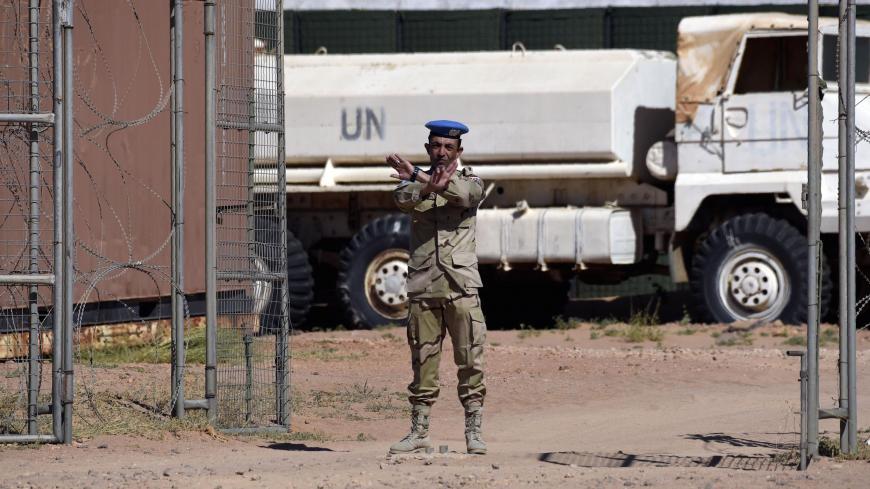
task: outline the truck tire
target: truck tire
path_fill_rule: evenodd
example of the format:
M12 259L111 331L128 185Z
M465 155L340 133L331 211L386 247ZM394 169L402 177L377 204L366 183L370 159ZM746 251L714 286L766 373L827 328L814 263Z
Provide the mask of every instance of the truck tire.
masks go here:
M706 322L718 322L727 323L739 320L772 321L778 319L787 324L802 324L806 322L808 297L807 278L808 243L805 237L788 222L762 213L753 213L734 217L717 226L703 241L693 257L690 281L696 319ZM829 267L823 260L822 267L820 313L824 316L831 298L832 285Z
M288 280L290 325L295 328L303 324L313 302L314 286L312 270L307 254L300 241L288 230L287 235L287 253L286 257ZM254 285L254 312L260 314L261 333L273 333L280 330L282 314L281 305L283 286L280 282L266 281L257 281ZM279 232L280 228L278 220L264 216L257 216L256 221L257 258L255 262L255 268L265 271L280 271L282 263L278 258L280 247L276 241L280 236Z
M383 325L404 323L408 314L408 299L406 291L410 241L410 221L408 216L393 214L373 220L360 230L341 253L337 284L338 293L344 309L349 328L370 328Z

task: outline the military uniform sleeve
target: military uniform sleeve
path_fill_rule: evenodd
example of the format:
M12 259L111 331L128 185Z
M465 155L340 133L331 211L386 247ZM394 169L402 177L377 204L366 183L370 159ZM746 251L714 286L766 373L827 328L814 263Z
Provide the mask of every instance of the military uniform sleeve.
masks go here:
M422 201L421 191L424 185L420 182L416 182L402 181L395 189L393 192L393 197L399 209L403 212L409 212Z
M440 193L451 205L468 208L475 207L480 203L483 197L483 183L481 179L475 175L470 167L466 167L456 174L456 177L451 179L446 189Z

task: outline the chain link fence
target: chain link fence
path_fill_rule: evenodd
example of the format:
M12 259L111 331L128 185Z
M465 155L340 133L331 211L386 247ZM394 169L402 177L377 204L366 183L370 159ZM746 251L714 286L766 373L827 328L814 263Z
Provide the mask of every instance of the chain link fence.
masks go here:
M284 196L283 94L280 2L264 0L228 0L218 4L216 29L218 62L216 80L216 204L218 223L216 240L217 300L217 426L240 431L287 425L289 401L289 331L287 274L286 223ZM275 170L280 182L261 194L255 191L255 175L260 162Z
M203 4L187 3L174 13L168 2L78 0L74 5L75 49L69 48L75 120L69 129L76 146L72 212L77 237L69 256L75 265L71 335L52 334L51 327L65 321L55 318L55 251L58 196L53 170L57 157L52 124L42 121L22 123L10 115L34 116L53 112L52 2L36 0L0 0L0 204L4 211L0 223L0 436L6 440L55 441L48 418L36 414L57 413L60 370L59 338L75 342L74 360L69 362L66 401L75 397L75 437L109 433L147 434L173 427L196 427L212 421L223 429L257 429L264 426L286 429L289 403L289 317L287 311L285 224L283 185L262 196L254 195L254 160L259 155L283 165L283 112L279 57L282 50L281 4L273 0L219 1L217 59L219 87L214 93L224 127L218 128L219 212L210 227L205 219L204 157L200 151L205 133L203 35ZM207 356L205 230L219 226L221 283L215 293L219 303L216 335L218 367L217 414L208 417ZM188 56L173 76L170 40L171 18L185 29L172 31ZM173 279L171 243L177 239L185 260L179 279ZM171 318L174 308L182 318L181 343L173 340ZM179 173L171 177L170 163L176 151L183 157ZM180 139L175 114L185 114L187 133ZM174 369L171 362L183 348L185 363ZM175 309L170 296L177 295L181 304ZM172 187L187 205L179 206ZM183 84L188 87L186 102L181 97Z
M60 184L55 175L55 144L54 83L57 77L54 54L56 37L60 30L53 14L51 2L8 0L0 2L0 149L0 256L0 358L7 360L0 365L0 440L45 441L60 438L60 360L54 334L60 327L55 308L56 281L61 278L57 261L59 249L59 219L62 203L57 193Z
M865 310L870 300L870 234L858 232L856 236L855 263L857 300L855 304L856 324L857 331L870 327L870 310ZM822 71L822 79L833 85L837 85L840 74L841 47L839 36L835 33L821 35ZM864 85L870 82L870 38L856 36L855 83ZM856 117L855 152L857 169L862 171L858 155L864 153L861 147L867 143L869 132L857 123L864 118ZM854 105L856 112L859 113L866 108L870 95L861 90L857 90ZM828 243L831 248L824 253L831 261L837 253L838 244L832 241ZM824 113L824 119L837 124L841 117L836 113ZM824 145L835 146L838 142L829 136L824 139ZM838 274L843 271L842 267L832 266L827 271L823 269L821 273L832 273L839 268ZM831 301L831 309L836 311L836 299ZM839 149L831 151L840 159ZM839 277L835 276L831 280L836 284ZM861 184L856 181L856 189L860 190ZM842 318L836 317L837 322L841 322ZM831 319L836 318L832 310ZM838 97L838 93L831 96Z
M74 137L77 145L75 178L76 268L75 306L76 433L82 437L97 433L145 433L170 419L179 400L171 380L184 385L183 392L195 395L204 389L203 361L204 320L193 317L192 302L199 294L183 294L203 290L202 267L191 260L185 270L186 282L174 282L171 269L174 222L187 221L188 228L197 226L192 205L183 217L177 213L172 200L171 151L171 99L173 88L169 56L170 9L167 1L158 6L136 1L105 3L89 0L78 0L75 12L75 114ZM172 376L170 365L174 349L171 324L173 293L180 291L188 364L177 378ZM202 166L201 159L188 158L187 174ZM186 200L192 202L202 193L193 184ZM199 153L182 147L185 157ZM198 251L193 245L184 251ZM193 118L197 111L187 109Z

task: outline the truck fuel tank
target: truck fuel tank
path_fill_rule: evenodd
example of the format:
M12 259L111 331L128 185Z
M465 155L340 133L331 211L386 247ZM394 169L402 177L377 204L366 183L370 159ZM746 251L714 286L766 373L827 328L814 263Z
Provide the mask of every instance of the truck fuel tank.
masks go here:
M515 209L491 209L479 210L477 214L477 253L480 263L497 263L506 268L510 267L511 263L535 263L544 270L548 263L572 263L581 267L586 264L608 264L621 265L637 263L640 257L642 233L641 222L630 210L614 207L556 208L530 208L522 203Z

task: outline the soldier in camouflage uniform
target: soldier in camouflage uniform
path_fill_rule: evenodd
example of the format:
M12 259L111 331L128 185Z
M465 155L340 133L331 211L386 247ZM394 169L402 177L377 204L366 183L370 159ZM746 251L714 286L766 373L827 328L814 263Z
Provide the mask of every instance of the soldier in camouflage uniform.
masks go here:
M407 332L412 358L413 380L408 387L412 413L411 432L399 442L391 446L390 453L409 453L432 446L428 436L430 409L439 394L439 365L444 337L448 332L453 345L454 361L458 368L458 396L465 410L467 452L474 454L486 454L486 446L481 436L482 409L486 391L483 370L483 350L486 334L486 328L477 289L483 286L477 267L476 242L476 212L483 195L483 183L468 166L458 171L458 159L462 152L460 136L469 130L464 125L451 121L432 121L425 126L430 129L429 141L425 146L431 161L430 169L424 172L396 154L387 157L387 162L396 172L391 176L402 181L394 191L394 198L399 208L411 216L411 252L407 290L410 301L410 314Z

